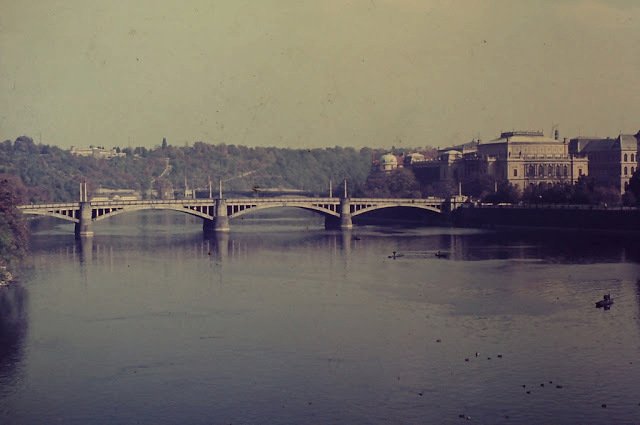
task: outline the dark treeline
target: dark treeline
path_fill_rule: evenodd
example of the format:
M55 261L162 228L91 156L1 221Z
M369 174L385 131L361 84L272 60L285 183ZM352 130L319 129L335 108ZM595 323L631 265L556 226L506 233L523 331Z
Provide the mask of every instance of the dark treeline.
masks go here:
M15 265L14 263L24 255L27 244L27 229L22 215L16 207L18 205L23 203L28 191L17 177L9 175L0 175L0 268L0 283L6 279L5 267L11 267Z
M144 197L153 189L162 192L168 188L179 191L185 188L185 178L189 188L207 189L210 178L216 189L219 179L223 180L225 190L248 191L255 187L296 189L319 193L327 193L330 178L336 191L343 179L349 180L350 193L360 193L371 169L372 159L384 151L368 148L356 149L339 147L316 149L290 149L270 147L253 147L197 142L189 146L176 147L164 142L156 148L148 149L143 147L116 149L128 155L109 159L76 156L58 147L34 143L30 137L22 136L13 141L7 140L0 144L0 173L18 176L26 187L25 201L30 202L69 201L78 199L78 186L81 181L87 181L90 192L98 187L132 189L140 191Z
M488 176L481 176L463 182L463 193L481 201L491 203L511 203L522 202L532 204L565 204L588 205L618 205L635 206L640 198L640 174L636 172L630 182L628 190L621 197L619 189L609 186L604 186L596 184L593 178L586 176L581 176L575 184L545 184L533 185L520 190L510 183L502 182L496 185L494 179ZM449 190L453 193L453 187Z

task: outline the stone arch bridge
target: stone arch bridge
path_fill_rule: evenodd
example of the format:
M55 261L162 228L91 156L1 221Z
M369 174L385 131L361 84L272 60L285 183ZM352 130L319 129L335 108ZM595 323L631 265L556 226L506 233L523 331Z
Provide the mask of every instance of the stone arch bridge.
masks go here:
M352 217L385 208L404 207L415 208L441 214L455 207L456 200L431 197L422 199L389 198L283 197L271 198L236 198L165 200L119 200L21 205L17 207L25 214L48 216L74 222L77 236L93 236L92 223L126 212L146 210L171 210L203 218L203 231L229 231L229 219L241 216L250 212L263 209L282 207L293 207L313 211L325 216L325 227L347 229L352 227Z

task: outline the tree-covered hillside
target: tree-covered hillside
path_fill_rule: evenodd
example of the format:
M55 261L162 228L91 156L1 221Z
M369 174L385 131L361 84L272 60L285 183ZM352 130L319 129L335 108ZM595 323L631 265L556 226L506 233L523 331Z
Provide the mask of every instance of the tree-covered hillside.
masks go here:
M66 201L78 199L78 183L86 180L91 191L99 187L108 188L125 188L139 190L146 196L150 189L172 188L177 191L183 189L186 181L190 188L206 188L210 178L216 188L218 180L223 179L225 190L250 190L254 187L300 189L311 192L322 193L328 191L328 182L332 178L335 188L345 177L354 192L363 186L371 169L371 159L383 152L367 148L358 150L340 147L316 149L289 149L270 147L253 147L197 142L190 146L178 147L165 143L155 149L137 148L125 148L121 150L127 156L108 159L74 156L68 151L52 146L34 143L30 137L22 136L13 141L8 140L0 144L0 172L20 177L27 189L27 202Z

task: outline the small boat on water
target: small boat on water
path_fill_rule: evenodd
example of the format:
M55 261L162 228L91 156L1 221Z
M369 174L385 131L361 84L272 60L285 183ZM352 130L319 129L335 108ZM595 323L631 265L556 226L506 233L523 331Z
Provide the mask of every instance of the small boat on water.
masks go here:
M595 303L597 309L598 308L603 308L608 309L614 302L612 298L611 300L610 294L604 294L603 299Z
M445 252L438 251L435 253L435 257L440 258L448 258L449 254Z

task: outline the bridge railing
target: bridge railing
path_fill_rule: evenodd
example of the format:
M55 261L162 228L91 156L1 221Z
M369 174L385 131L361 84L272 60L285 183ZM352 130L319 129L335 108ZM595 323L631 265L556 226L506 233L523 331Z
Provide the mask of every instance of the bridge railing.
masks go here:
M484 203L470 203L466 204L462 204L462 208L474 208L497 209L532 209L575 210L614 210L627 211L638 210L638 207L628 206L624 206L614 205L616 206L600 205L574 204L561 204L539 203L520 203L516 204L504 203L494 204Z
M47 209L52 208L61 209L65 208L70 209L76 208L80 205L77 203L54 203L52 204L32 204L18 205L17 208L20 209Z
M99 207L106 206L104 207L121 206L156 205L198 205L212 203L216 200L207 198L205 199L193 199L171 200L123 200L101 201L92 201L91 206Z
M237 198L225 199L226 203L229 204L244 203L242 204L251 203L258 203L263 204L288 202L289 203L313 203L317 202L322 203L333 203L331 202L340 203L340 198L335 197L329 198L295 197L270 197L268 198Z
M427 198L351 198L352 202L390 203L412 203L429 204L442 203L446 200L439 198L429 197Z
M160 205L174 205L178 206L189 205L194 205L213 204L216 199L207 198L203 199L158 200L118 200L90 201L91 207L103 207L107 208L131 206ZM341 198L335 197L328 198L320 197L286 197L252 198L235 198L225 199L227 204L241 204L254 203L259 204L296 203L339 203ZM367 203L380 203L399 204L403 203L424 204L441 204L445 200L440 198L430 197L428 198L350 198L350 202ZM19 209L27 210L66 209L78 208L78 202L68 203L54 203L22 205L18 206Z

